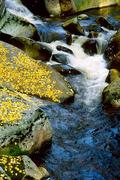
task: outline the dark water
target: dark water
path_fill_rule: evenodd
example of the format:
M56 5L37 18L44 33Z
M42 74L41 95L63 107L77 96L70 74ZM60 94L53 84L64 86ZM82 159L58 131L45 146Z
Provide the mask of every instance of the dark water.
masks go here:
M51 122L53 129L53 135L52 146L50 150L46 154L43 158L39 157L47 168L51 175L50 180L98 180L103 180L105 179L114 180L120 179L120 127L118 121L120 118L120 114L115 115L110 117L102 110L102 106L99 99L94 98L90 104L86 104L87 99L86 94L87 89L82 82L84 77L78 76L68 78L73 86L76 87L78 93L76 95L75 102L69 105L50 105L45 108Z

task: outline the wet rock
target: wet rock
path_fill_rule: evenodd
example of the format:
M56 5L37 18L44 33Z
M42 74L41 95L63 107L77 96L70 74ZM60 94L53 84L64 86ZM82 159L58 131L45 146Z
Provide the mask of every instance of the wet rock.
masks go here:
M103 17L98 17L96 20L97 24L101 24L99 25L102 26L108 29L113 30L114 30L114 26L113 28L112 24L109 23L108 20L107 20Z
M54 64L56 65L52 65L53 68L61 74L66 76L67 75L77 75L81 74L80 71L79 71L76 69L68 65L58 64Z
M71 33L67 33L66 38L66 43L69 45L73 44L72 43L72 34Z
M84 30L82 26L81 27L77 19L78 18L73 18L71 19L70 19L64 22L63 25L64 29L73 34L78 35L84 35Z
M82 49L83 48L85 53L91 56L95 54L97 54L98 44L96 40L90 40L92 39L88 40L82 45Z
M108 61L109 68L114 68L120 71L120 30L118 30L118 31L110 40L104 54L105 57Z
M116 79L120 78L120 72L119 71L115 69L111 69L109 72L109 73L107 77L106 82L111 83L113 81L118 80Z
M88 38L97 38L99 34L99 33L92 31L91 31L88 36Z
M108 107L115 109L119 109L120 107L120 78L118 79L117 79L114 81L113 81L104 89L103 94L103 103L106 107L110 108Z
M84 31L83 27L79 26L81 25L77 23L78 24L72 23L68 25L63 28L73 34L78 35L84 35Z
M1 103L0 110L0 154L3 155L13 155L30 154L40 149L46 142L50 142L52 137L52 130L49 122L47 118L39 107L41 107L39 103L28 96L17 92L11 91L5 88L1 88L0 91L0 105Z
M20 50L11 45L10 45L6 43L0 42L0 53L2 57L1 60L0 67L1 65L0 72L1 75L0 84L3 85L13 90L16 90L23 93L34 96L38 96L40 98L48 99L53 101L56 102L62 102L69 98L74 96L74 92L72 88L68 82L59 74L50 67L40 61L36 61L29 57Z
M71 54L73 54L73 51L70 49L66 47L59 45L55 47L57 48L56 49L59 51L61 51Z
M65 65L67 65L69 63L69 59L67 54L59 53L55 54L53 54L51 60L56 62L61 63Z
M15 156L17 157L9 156L0 156L0 179L8 179L6 180L16 179L23 180L28 179L41 180L41 179L49 176L49 174L45 168L41 167L41 169L39 169L29 157L25 156Z

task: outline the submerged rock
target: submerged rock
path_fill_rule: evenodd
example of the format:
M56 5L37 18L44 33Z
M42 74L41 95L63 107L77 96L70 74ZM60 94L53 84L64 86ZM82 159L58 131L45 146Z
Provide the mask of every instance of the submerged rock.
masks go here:
M108 60L109 67L112 68L118 69L120 72L120 28L117 33L113 36L109 42L104 54L106 59Z
M114 81L113 81L104 89L103 94L103 102L105 106L109 108L120 109L120 78L118 79L117 79Z
M0 155L14 155L29 154L38 150L47 142L51 141L52 133L51 127L49 122L47 118L44 114L42 110L39 108L40 104L28 96L17 92L11 91L5 88L1 88L0 91Z
M25 156L15 156L17 157L9 156L0 156L0 178L1 180L5 179L10 180L15 179L19 180L32 179L37 180L41 180L41 179L46 177L46 179L49 175L46 169L42 167L39 169L29 157Z
M42 98L51 100L55 102L62 102L74 96L74 92L71 87L69 83L60 75L50 67L43 63L39 61L39 62L36 61L29 57L20 50L11 45L10 45L6 43L0 42L0 61L1 59L0 66L0 73L1 75L0 80L0 84L5 86L10 89L19 91L19 92L35 96Z

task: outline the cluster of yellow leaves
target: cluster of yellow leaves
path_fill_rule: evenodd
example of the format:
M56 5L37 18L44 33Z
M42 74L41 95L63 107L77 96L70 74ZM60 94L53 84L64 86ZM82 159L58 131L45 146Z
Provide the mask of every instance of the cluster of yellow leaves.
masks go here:
M52 71L49 70L44 66L40 64L34 60L30 58L20 51L19 53L16 48L12 48L12 52L9 52L11 51L7 49L3 43L0 43L0 84L6 85L5 86L16 90L22 93L25 93L31 95L35 95L39 97L46 98L53 100L54 102L58 102L60 101L60 97L63 92L60 91L56 86L56 82L52 80Z
M16 98L15 100L15 97L17 97L17 94L8 90L5 88L4 88L0 90L0 123L1 125L5 123L14 123L14 122L22 119L22 114L25 110L29 109L29 105L24 102L23 99L21 102L21 100Z
M18 156L19 157L2 156L0 159L0 165L2 168L3 166L6 173L8 172L12 175L17 176L19 174L23 174L24 176L25 172L23 168L25 167L22 167L23 162L22 157ZM6 179L4 176L5 176L4 174L0 174L0 177Z

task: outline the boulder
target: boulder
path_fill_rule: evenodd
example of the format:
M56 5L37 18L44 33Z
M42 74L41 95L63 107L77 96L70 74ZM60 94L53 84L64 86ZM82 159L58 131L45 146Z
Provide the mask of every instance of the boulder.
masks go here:
M103 94L103 104L106 106L104 107L116 109L120 109L120 78L116 79L115 81L113 81L104 89Z
M20 50L17 48L13 46L3 42L0 42L0 84L10 89L19 91L19 92L45 99L51 100L55 102L62 102L74 96L74 92L72 88L68 82L59 74L50 67L40 61L37 61L29 57Z
M0 155L13 155L30 154L38 150L47 142L51 141L52 135L52 130L49 122L43 111L39 108L41 104L34 100L30 97L25 94L23 94L13 91L11 91L5 88L1 88L0 91Z
M120 28L118 31L110 40L104 54L105 57L108 61L109 68L114 68L120 71Z
M1 180L5 179L10 180L14 179L21 180L33 179L34 180L40 180L49 176L49 174L45 168L43 167L38 168L30 158L24 155L22 156L15 156L17 157L11 156L0 156L0 178Z

